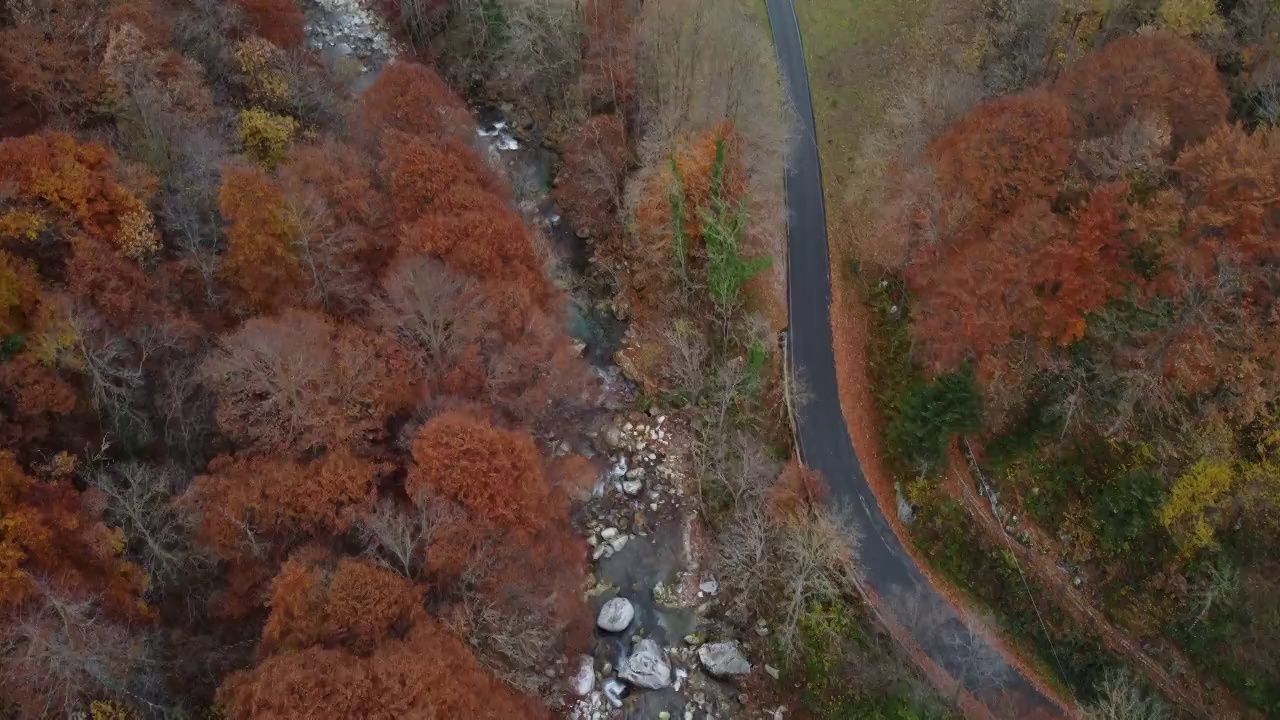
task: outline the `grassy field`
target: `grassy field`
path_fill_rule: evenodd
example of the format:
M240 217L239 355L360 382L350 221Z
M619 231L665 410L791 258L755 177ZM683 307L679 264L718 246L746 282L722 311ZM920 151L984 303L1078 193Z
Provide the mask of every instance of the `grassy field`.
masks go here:
M847 257L852 250L850 232L856 208L852 207L859 149L864 139L881 127L889 98L930 50L929 35L923 27L933 8L934 0L794 0L805 45L829 215L829 223L833 255Z

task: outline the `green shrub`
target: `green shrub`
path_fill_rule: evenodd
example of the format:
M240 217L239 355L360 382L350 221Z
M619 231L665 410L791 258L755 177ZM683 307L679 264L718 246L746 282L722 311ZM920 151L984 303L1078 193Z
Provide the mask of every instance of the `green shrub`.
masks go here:
M698 208L702 225L703 239L707 256L706 270L708 291L713 301L722 312L732 309L739 304L743 287L753 278L771 266L769 257L746 258L741 255L741 243L747 220L747 205L745 197L735 203L724 195L724 177L725 148L723 136L716 140L716 151L709 208Z
M915 382L908 388L886 430L888 442L895 453L912 460L919 465L930 468L939 466L943 462L948 442L954 435L978 431L981 426L981 402L969 371L941 374L929 382Z

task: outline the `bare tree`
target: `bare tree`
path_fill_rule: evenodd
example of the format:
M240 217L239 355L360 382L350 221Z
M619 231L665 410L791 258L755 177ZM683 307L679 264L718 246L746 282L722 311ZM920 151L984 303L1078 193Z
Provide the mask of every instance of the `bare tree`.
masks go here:
M734 610L744 618L760 612L775 570L772 549L771 529L762 506L737 511L717 539L717 571L721 581L730 592L727 596L732 599Z
M628 198L635 203L648 176L664 163L675 141L688 133L728 121L741 142L741 159L746 165L749 203L746 244L753 253L782 259L785 213L781 187L793 118L777 70L774 48L755 21L734 0L651 0L645 3L635 26L638 144L641 171L633 178Z
M78 366L87 379L89 397L94 407L119 435L144 441L150 437L152 430L145 404L146 379L136 347L126 338L117 334L88 309L77 310L72 322Z
M362 269L355 258L356 242L352 231L336 222L324 199L314 187L304 186L285 193L282 211L290 226L296 229L291 244L307 284L307 302L331 313L350 313L359 307L369 295L368 289L362 278Z
M465 604L467 632L472 645L476 648L476 658L501 680L526 692L537 693L549 683L543 669L553 662L557 653L559 633L553 628L526 615L517 616L485 596L471 595Z
M673 391L686 395L690 402L695 402L703 394L707 381L707 367L711 351L706 334L686 321L673 320L660 332L661 343L666 352L665 362L660 365L661 380L667 383Z
M164 362L155 374L156 387L154 401L161 436L172 457L190 470L201 467L209 456L209 442L214 423L214 398L199 379L199 366L203 359L203 353L192 353Z
M1144 691L1128 671L1109 671L1097 688L1097 700L1085 709L1089 720L1164 720L1172 715L1159 699Z
M431 38L445 22L449 9L449 2L445 0L397 0L399 20L413 46L424 49Z
M357 432L374 421L369 411L379 394L388 390L380 384L390 381L365 333L354 328L342 326L319 314L290 310L277 317L259 317L249 320L238 330L223 338L201 366L201 375L218 397L216 416L220 429L241 441L271 447L346 432Z
M133 700L143 700L155 690L150 684L154 678L148 644L132 637L126 628L104 618L95 600L74 598L64 595L41 583L41 597L0 629L0 690L6 699L15 701L23 708L25 718L70 717L91 699L128 697Z
M147 571L153 588L171 587L208 562L191 542L191 519L179 510L172 501L182 482L181 472L175 466L159 466L128 462L94 472L88 483L106 498L106 514L112 525L123 529L130 552Z
M571 91L580 72L584 27L581 4L573 0L502 0L504 40L495 63L498 81L514 92L533 98L541 98L550 109L573 114L580 105Z
M850 596L855 593L859 570L858 563L859 535L841 514L825 507L813 507L782 525L779 549L779 571L782 584L782 622L775 630L779 645L788 653L796 652L800 620L814 601Z
M476 329L474 317L480 310L481 297L474 280L452 271L437 259L424 256L413 256L399 261L381 282L385 300L376 307L381 325L393 330L409 344L421 348L431 366L446 363L469 340Z
M166 236L184 258L198 273L204 285L206 300L211 306L218 301L219 289L217 274L221 266L222 230L217 198L221 180L218 164L227 152L224 143L204 129L188 129L171 143L168 172L164 174L157 200L157 219Z
M411 579L419 579L434 532L441 525L459 519L457 509L445 503L429 501L425 498L418 498L408 507L384 497L372 512L360 519L359 526L366 553L388 568Z
M1009 0L995 5L995 17L988 20L991 31L991 41L983 66L986 83L992 94L1003 95L1016 92L1045 78L1054 31L1058 26L1062 11L1060 0Z
M1119 179L1133 172L1160 172L1163 168L1162 157L1169 147L1172 139L1171 127L1166 119L1159 117L1148 117L1129 121L1117 135L1083 141L1076 151L1077 168L1091 183L1101 183Z
M1224 602L1228 602L1238 594L1240 589L1240 577L1238 571L1228 565L1224 565L1211 567L1208 574L1200 584L1194 590L1192 596L1194 605L1198 608L1196 615L1188 630L1194 629L1215 607Z
M997 648L993 637L982 620L975 617L965 617L959 622L950 622L940 628L954 665L952 672L956 685L953 703L957 702L961 694L968 688L980 689L988 695L992 693L1002 694L1012 674L1011 669Z

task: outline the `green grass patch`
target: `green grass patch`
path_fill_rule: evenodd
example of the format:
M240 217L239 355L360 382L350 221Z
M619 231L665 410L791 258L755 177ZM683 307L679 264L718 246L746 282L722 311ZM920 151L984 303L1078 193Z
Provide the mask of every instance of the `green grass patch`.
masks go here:
M887 91L893 74L904 69L917 50L913 43L920 41L919 29L933 8L933 0L795 0L796 11L804 41L826 190L829 198L844 198L848 189L842 186L854 170L857 153L862 137L883 122Z

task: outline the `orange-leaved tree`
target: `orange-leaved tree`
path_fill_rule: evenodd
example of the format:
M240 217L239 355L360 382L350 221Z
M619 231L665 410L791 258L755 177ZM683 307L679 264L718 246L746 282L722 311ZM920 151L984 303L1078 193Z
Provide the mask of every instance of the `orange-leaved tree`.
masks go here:
M1120 132L1127 122L1158 115L1171 124L1174 151L1203 139L1226 118L1229 102L1212 58L1191 40L1169 32L1155 32L1125 36L1088 55L1065 71L1052 90L1062 96L1070 109L1073 135L1079 139L1098 138Z
M317 717L416 718L442 720L449 718L474 718L478 720L541 720L550 716L538 700L520 695L491 675L475 658L463 642L450 634L433 619L420 620L403 639L383 641L369 656L359 656L345 649L316 647L270 655L253 669L228 675L217 695L228 720L308 720Z
M258 456L220 456L210 462L207 473L196 478L182 499L199 517L199 540L211 553L225 559L267 560L279 549L308 538L342 534L373 505L375 481L389 467L356 456L347 450L333 449L313 460L298 460L286 457Z
M35 239L47 226L59 227L65 233L80 232L126 256L137 259L151 255L160 248L152 214L147 210L141 192L147 188L128 188L121 182L114 153L104 145L95 142L81 143L68 134L52 132L7 139L0 143L0 182L12 188L7 198L0 201L0 229L21 219L27 239Z
M449 137L466 138L470 124L469 115L465 106L433 69L420 63L397 61L384 67L373 85L361 95L362 118L366 131L375 138L389 129L426 137L440 138Z
M462 412L451 412L433 418L422 426L412 444L414 462L406 479L406 490L412 495L436 495L457 503L482 522L522 533L532 533L566 517L567 505L564 496L553 489L543 472L540 455L530 435L524 432L497 428L484 420Z
M372 653L386 640L400 638L415 625L425 619L424 600L425 589L400 576L362 560L346 557L336 559L324 552L303 550L289 559L272 582L268 604L271 609L259 648L259 655L303 649L313 646L340 647L361 655Z
M1068 164L1070 129L1066 107L1058 98L1043 92L1033 92L998 99L981 105L952 125L928 147L942 201L942 214L951 216L945 224L962 223L967 216L974 226L985 228L999 215L1012 209L1017 203L1049 198L1056 194L1058 183Z
M243 297L247 305L254 310L271 312L287 306L303 304L302 289L303 279L295 245L299 229L287 210L285 198L271 178L256 168L228 166L222 169L223 180L219 195L219 209L227 224L225 231L227 244L222 271L223 276Z
M290 49L299 46L304 39L303 18L301 11L293 0L238 0L256 33L281 48Z
M145 585L145 572L120 557L123 544L120 532L106 527L90 498L81 495L68 480L41 480L28 476L9 452L0 452L0 606L10 613L30 602L39 602L43 592L56 592L79 597L100 597L104 607L118 618L137 618L150 614L141 598Z

